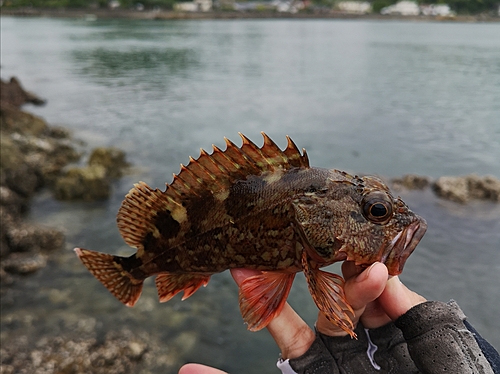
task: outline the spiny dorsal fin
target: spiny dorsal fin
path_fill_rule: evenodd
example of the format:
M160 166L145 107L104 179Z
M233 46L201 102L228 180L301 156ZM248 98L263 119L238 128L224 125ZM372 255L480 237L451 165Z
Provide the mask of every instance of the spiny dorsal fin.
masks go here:
M178 175L174 175L173 181L164 192L150 187L143 182L134 185L133 189L128 193L118 213L117 222L121 235L130 246L142 249L144 245L144 240L148 234L157 239L161 237L168 240L174 238L179 229L186 221L187 212L185 206L189 201L200 199L226 191L238 180L244 180L251 175L257 176L266 173L271 173L278 170L288 170L292 168L309 168L309 163L305 149L302 153L287 135L288 146L283 151L263 132L264 143L262 147L258 147L246 137L240 133L243 145L239 147L225 137L226 147L224 151L214 145L212 155L202 149L197 160L190 157L189 163L185 166L181 164L181 169ZM158 227L165 228L161 233Z
M264 143L262 147L257 146L241 133L239 134L242 139L243 145L239 147L225 137L226 150L222 151L218 146L213 146L213 153L209 154L202 150L198 159L191 158L187 166L182 165L180 173L174 176L174 180L166 192L174 198L183 194L196 194L207 189L213 193L219 192L230 187L231 184L238 180L245 179L250 175L259 175L266 172L272 172L279 169L286 170L296 167L303 168L309 168L309 162L305 150L301 153L291 139L287 135L288 145L283 152L266 134L262 132Z

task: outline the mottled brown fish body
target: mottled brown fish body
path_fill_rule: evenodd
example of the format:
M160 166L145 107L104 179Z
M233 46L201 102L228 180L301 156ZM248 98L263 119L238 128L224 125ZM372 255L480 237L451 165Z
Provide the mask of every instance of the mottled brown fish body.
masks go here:
M246 268L262 270L262 275L249 278L240 287L240 305L244 319L253 331L264 327L278 314L285 302L296 272L304 271L313 299L328 318L353 336L352 311L343 294L343 278L318 269L336 261L351 260L363 266L380 260L387 265L390 274L400 274L405 262L426 230L426 222L414 213L398 198L394 198L385 184L377 178L352 176L342 171L310 167L305 150L301 153L288 137L288 147L282 152L264 133L264 145L259 148L242 135L243 145L239 148L227 139L225 152L214 146L212 155L202 150L199 158L184 166L165 191L151 188L142 182L135 185L123 202L117 217L118 226L123 237L130 246L137 248L137 253L129 258L109 255L82 249L76 250L83 263L118 299L132 307L140 296L144 279L155 274L160 301L166 301L182 290L186 299L207 282L212 274L231 268ZM273 304L262 302L274 298Z
M154 253L158 256L140 267L145 277L162 272L219 272L232 268L248 268L271 271L291 269L299 272L302 252L301 239L296 227L294 204L310 199L309 195L325 189L335 181L334 176L342 182L346 177L338 172L317 168L273 172L239 181L233 185L222 195L202 197L200 201L186 206L188 227L184 230L179 229L174 241L180 243L174 247L168 247L170 238L163 235L157 238L152 238L145 243L144 253ZM156 225L161 230L161 224L167 220L161 218Z

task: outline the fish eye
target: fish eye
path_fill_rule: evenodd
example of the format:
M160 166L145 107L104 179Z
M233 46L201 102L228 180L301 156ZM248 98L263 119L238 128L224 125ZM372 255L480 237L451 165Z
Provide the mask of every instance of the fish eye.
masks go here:
M385 223L392 215L392 204L381 196L376 194L375 196L368 196L368 198L364 200L363 205L363 213L366 218L370 221L376 223Z

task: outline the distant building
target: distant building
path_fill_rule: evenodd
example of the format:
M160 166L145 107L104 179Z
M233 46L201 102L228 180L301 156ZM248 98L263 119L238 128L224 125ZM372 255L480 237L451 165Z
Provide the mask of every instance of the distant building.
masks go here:
M455 13L451 11L450 7L446 4L430 4L428 5L421 5L420 8L422 14L428 16L453 16L456 14Z
M295 0L290 1L276 0L271 3L271 5L275 7L276 11L284 13L290 13L294 14L305 8L305 6L304 2L300 1L293 1Z
M382 8L380 13L384 15L393 15L414 16L419 15L420 11L419 7L416 2L410 1L400 1L395 4Z
M174 10L178 11L191 12L207 12L212 10L213 3L212 0L193 0L195 1L185 2L180 2L175 4L174 6Z
M354 1L341 1L336 4L336 8L340 11L347 13L358 14L364 14L371 13L372 9L371 4L368 2Z
M116 9L120 7L120 2L117 0L112 0L114 1L109 1L108 4L108 8L111 9Z

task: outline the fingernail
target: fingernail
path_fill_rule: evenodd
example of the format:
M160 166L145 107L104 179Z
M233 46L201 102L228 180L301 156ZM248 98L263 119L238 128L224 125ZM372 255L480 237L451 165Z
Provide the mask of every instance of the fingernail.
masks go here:
M369 274L371 270L378 262L375 262L366 269L357 277L356 276L355 282L362 282L366 280L369 276Z

